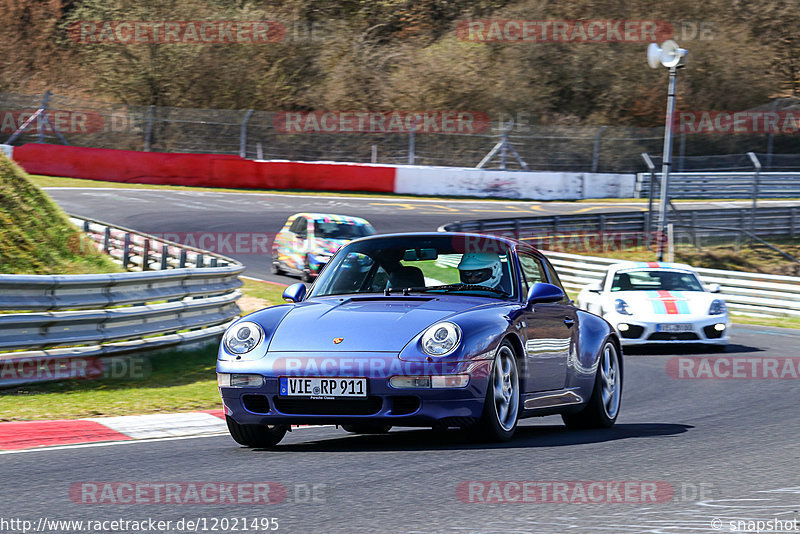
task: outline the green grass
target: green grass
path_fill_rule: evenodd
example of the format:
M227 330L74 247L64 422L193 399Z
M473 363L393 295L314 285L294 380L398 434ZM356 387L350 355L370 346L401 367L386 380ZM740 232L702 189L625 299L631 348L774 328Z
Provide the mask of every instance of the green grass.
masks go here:
M114 272L121 270L109 258L96 250L86 237L69 223L66 216L45 193L33 184L23 170L0 153L0 273L11 274L72 274Z
M217 409L221 407L216 385L216 345L198 350L160 352L148 358L145 368L153 368L135 379L126 378L91 380L71 380L21 386L0 390L0 421L47 419L62 419L154 413L183 412L210 409ZM243 289L246 298L253 299L252 311L283 302L281 295L284 288L279 285L245 279Z
M192 411L208 409L219 409L221 405L216 386L215 362L216 358L216 346L211 346L200 350L163 352L149 359L152 371L137 379L124 378L91 380L72 380L20 386L0 391L0 421L10 421L44 419L60 419L137 414Z

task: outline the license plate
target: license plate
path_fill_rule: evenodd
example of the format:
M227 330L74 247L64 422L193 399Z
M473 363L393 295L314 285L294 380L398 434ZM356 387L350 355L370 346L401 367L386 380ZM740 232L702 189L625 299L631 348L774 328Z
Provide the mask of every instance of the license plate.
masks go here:
M689 332L693 330L692 325L690 324L681 324L670 323L666 324L657 324L657 332Z
M349 397L358 398L363 398L367 397L366 378L333 378L280 377L279 386L279 396L317 398L321 399Z

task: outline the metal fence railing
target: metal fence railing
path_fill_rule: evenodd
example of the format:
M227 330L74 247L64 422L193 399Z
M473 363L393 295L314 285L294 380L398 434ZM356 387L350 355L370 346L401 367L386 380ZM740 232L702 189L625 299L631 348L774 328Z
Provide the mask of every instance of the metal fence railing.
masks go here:
M623 248L627 246L645 247L651 234L646 233L648 214L639 212L627 213L585 214L507 219L495 219L455 222L440 227L439 231L464 231L509 236L532 244L544 252L556 268L566 289L576 291L604 276L609 266L622 260L550 250L553 245L584 251ZM800 277L700 268L696 268L705 284L718 283L722 288L721 292L733 313L759 316L800 316ZM800 233L800 207L758 208L754 234L794 236ZM713 221L723 227L721 220L738 227L743 231L750 231L750 210L729 210L711 209L679 212L697 225L699 221ZM722 230L717 228L706 231L706 235L738 234L738 229ZM703 229L692 229L697 233Z
M800 277L784 276L701 268L695 268L704 284L719 284L721 288L720 294L725 300L732 313L742 315L782 317L780 316L800 317ZM579 291L587 285L600 280L606 273L609 266L622 260L587 256L545 250L544 253L555 267L566 289L573 291Z
M244 265L224 256L188 247L96 221L71 217L72 221L90 232L90 236L122 263L136 266L141 272L76 275L16 275L0 274L0 309L11 313L0 313L0 387L26 383L30 377L4 374L6 370L35 362L44 362L53 360L66 361L137 352L181 345L216 342L229 323L241 313L236 303L241 294L238 289L242 284L238 277L244 270ZM204 266L204 257L210 266Z
M441 226L443 231L460 231L502 234L531 242L540 248L547 248L552 241L565 241L571 237L592 236L611 239L621 235L638 236L639 244L645 244L655 237L651 235L656 229L656 214L652 216L646 212L621 212L557 215L517 218L488 219L454 222ZM676 235L695 238L696 236L739 237L742 232L747 231L760 236L775 236L796 237L800 232L800 206L736 208L667 211L668 222L676 225ZM727 230L703 229L702 226L727 227Z
M716 199L753 198L754 194L761 198L800 198L800 171L795 173L787 172L765 172L757 176L752 172L691 172L669 173L669 197L673 199ZM650 173L638 173L635 188L635 198L647 198L649 194L651 177ZM656 179L660 181L660 173L656 173Z
M406 164L476 167L504 137L529 170L581 172L636 172L645 170L640 157L641 152L661 153L664 127L647 128L643 127L534 124L519 118L537 114L524 111L515 114L517 119L512 125L509 114L487 116L489 123L474 131L447 133L420 130L415 133L357 133L348 131L301 133L288 133L280 127L282 111L231 110L141 106L77 99L55 94L48 98L46 116L68 143L78 146L168 152L236 154L255 159L286 159L302 161L344 161L361 163ZM679 133L676 137L676 148L673 162L675 170L745 170L739 163L746 151L764 152L764 171L800 170L800 151L796 135L720 135ZM0 93L0 144L6 141L21 123L43 105L42 95ZM62 139L48 125L35 122L13 143L38 142L62 143ZM508 157L508 170L522 169L517 159ZM501 157L490 161L485 168L502 167ZM707 156L723 153L731 156Z

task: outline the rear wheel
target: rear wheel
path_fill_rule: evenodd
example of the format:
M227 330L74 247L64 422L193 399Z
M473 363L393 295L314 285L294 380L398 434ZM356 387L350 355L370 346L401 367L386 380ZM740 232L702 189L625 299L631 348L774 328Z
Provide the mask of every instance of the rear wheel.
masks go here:
M353 424L341 425L345 431L356 434L383 434L389 432L393 426L389 424L373 423L357 423Z
M226 422L230 433L233 439L238 443L247 447L260 448L268 448L277 445L284 437L288 429L287 425L242 425L237 423L230 417L226 415Z
M508 341L504 341L498 349L493 363L481 420L472 430L474 438L481 441L507 441L512 438L516 430L519 415L520 395L520 383L517 363L513 347Z
M592 396L586 406L579 412L572 414L562 414L562 419L569 429L609 428L614 425L617 418L621 401L622 385L622 369L617 347L611 340L605 342L597 370Z

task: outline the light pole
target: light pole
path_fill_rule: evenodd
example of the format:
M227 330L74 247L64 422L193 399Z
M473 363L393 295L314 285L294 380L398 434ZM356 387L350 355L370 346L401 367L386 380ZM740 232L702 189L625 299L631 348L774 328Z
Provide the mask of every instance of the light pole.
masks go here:
M674 40L668 40L663 43L661 47L654 43L649 44L647 51L647 60L651 68L656 68L660 65L669 68L669 78L666 119L662 166L659 210L658 261L663 261L664 249L664 239L667 223L667 215L668 189L672 150L672 128L674 120L677 68L685 66L685 60L688 50L680 48Z

